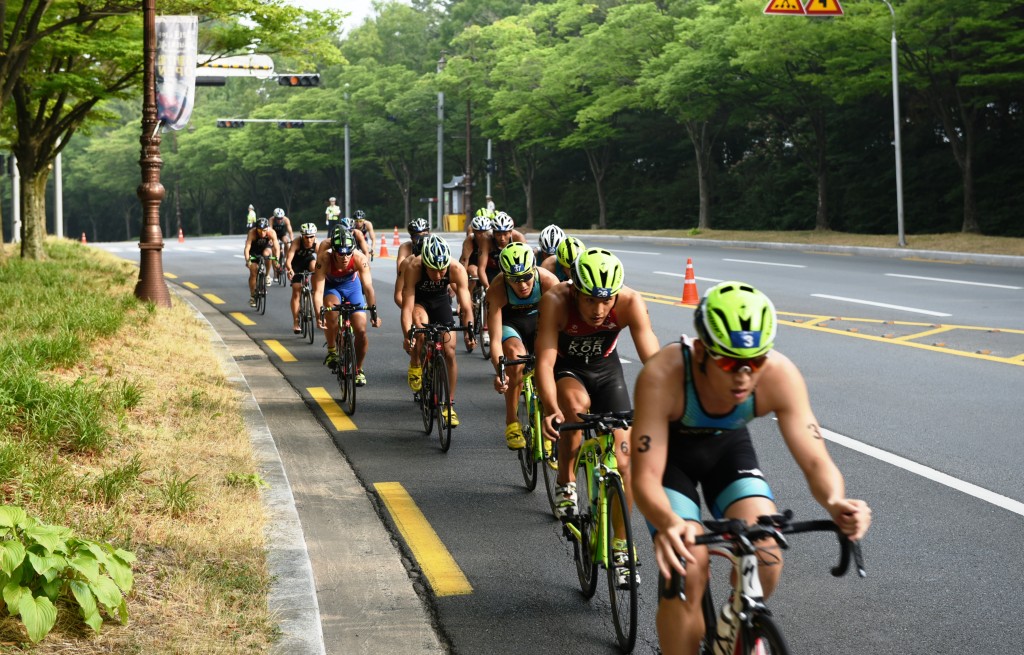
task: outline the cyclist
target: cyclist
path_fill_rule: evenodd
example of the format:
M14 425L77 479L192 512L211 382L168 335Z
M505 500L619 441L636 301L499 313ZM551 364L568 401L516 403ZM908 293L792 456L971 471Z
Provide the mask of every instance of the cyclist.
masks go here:
M376 241L374 227L372 222L366 219L365 211L361 210L356 210L355 217L354 229L362 233L364 240L369 245L369 250L370 260L373 261L374 257L373 248Z
M715 518L729 517L753 523L758 516L777 513L771 491L761 472L746 424L757 417L774 413L786 445L807 480L811 493L848 537L862 539L871 522L871 510L864 501L847 498L843 477L827 452L819 424L812 411L804 378L791 360L773 349L777 322L775 308L768 297L748 284L727 280L708 289L694 312L695 339L684 337L664 348L646 363L636 382L637 405L632 435L634 496L652 531L655 557L660 573L667 578L674 569L685 576L686 601L661 599L656 621L663 653L697 653L704 630L701 602L707 581L708 550L694 547L694 538L701 533L700 495ZM775 588L781 573L782 557L777 545L769 541L761 551L760 581L767 598ZM684 571L679 558L688 561Z
M415 218L409 225L407 229L411 239L401 244L396 256L396 280L394 294L394 301L398 307L402 308L402 293L404 288L403 271L403 264L413 256L419 256L424 239L430 235L430 226L424 218Z
M485 218L489 221L494 217L495 213L493 210L489 210L485 208L480 208L475 212L474 219L481 218ZM467 237L472 235L476 228L472 220L465 224L465 233Z
M261 217L256 220L253 228L248 231L243 253L246 266L249 270L249 276L250 306L256 307L255 289L258 267L258 262L250 260L252 258L262 256L272 256L279 259L280 253L280 245L274 232L270 228L270 224L267 218ZM268 271L266 285L271 285L271 279ZM279 264L275 263L275 267L279 268Z
M481 215L476 215L468 225L467 234L462 246L460 261L467 269L469 275L476 277L481 244L490 237L491 220L487 215Z
M321 329L325 328L328 350L324 363L333 369L338 360L335 342L339 326L338 313L330 312L325 319L319 315L322 306L333 307L346 302L358 306L366 305L374 315L376 311L375 297L369 265L365 255L357 249L355 241L350 233L336 229L329 242L327 249L322 249L317 257L313 279L313 297L314 311ZM351 314L351 323L354 331L357 362L355 384L363 387L367 382L363 367L368 348L367 321L364 309ZM381 321L378 316L373 323L373 327L380 327Z
M498 274L499 270L498 259L498 253L512 241L525 243L526 239L522 233L515 229L514 221L507 213L499 211L491 221L491 233L490 238L484 238L481 243L476 261L477 267L476 274L484 288L488 286L490 278Z
M418 392L422 385L422 364L419 360L423 336L418 334L415 343L408 340L407 336L413 325L420 326L430 323L453 325L453 317L448 294L449 285L455 286L459 307L460 318L463 325L469 325L471 301L465 268L452 258L449 246L444 239L436 235L431 235L425 238L420 256L411 256L405 264L401 319L403 346L410 355L408 382L413 392ZM445 352L449 367L449 382L450 394L453 404L445 418L452 427L459 426L459 421L454 406L458 369L454 339L448 339L445 344ZM475 345L475 339L471 331L467 330L463 335L467 345Z
M342 210L336 203L336 197L331 196L328 201L328 205L325 210L325 224L328 235L332 234L331 229L337 222L340 218Z
M555 274L559 281L571 280L571 271L572 265L578 255L586 249L583 243L575 237L568 237L568 236L560 242L556 250L556 257L547 259L540 265L545 269Z
M291 224L289 219L282 208L275 208L273 217L271 220L271 226L281 244L281 251L287 254L293 239L293 233Z
M370 249L363 235L360 231L354 229L355 224L353 218L343 217L335 221L330 221L332 226L328 232L328 240L322 241L318 247L318 255L323 251L328 249L335 233L340 229L351 235L356 244L358 250L360 250L369 261L370 257Z
M536 340L536 378L545 415L544 430L549 438L558 440L557 512L563 518L572 517L577 498L572 464L581 444L581 431L557 433L557 424L575 421L579 412L627 411L631 408L629 394L616 349L620 331L628 327L639 357L644 363L658 351L659 343L652 329L644 300L637 292L623 285L624 267L615 255L603 248L590 248L579 255L573 264L572 283L561 283L542 296ZM616 459L626 492L627 504L631 506L629 446L627 430L617 430L614 435ZM626 561L625 542L616 540L613 557L617 564ZM626 584L627 568L618 568L620 584ZM622 534L621 517L614 517L615 534Z
M249 203L247 212L246 227L247 230L251 230L255 224L257 220L257 216L253 205Z
M301 237L293 242L286 255L285 268L291 280L292 291L291 302L291 307L293 319L293 333L301 335L301 329L299 325L299 311L302 282L301 272L313 272L317 256L317 229L315 223L303 223L300 228Z
M546 227L540 232L538 240L539 244L536 253L537 263L540 264L549 259L556 259L557 247L566 236L565 232L557 225L551 224Z
M507 359L514 359L533 352L538 318L538 309L542 294L558 283L554 275L537 267L532 249L527 245L513 242L503 248L499 256L500 271L487 291L488 322L489 330L501 335L501 353L498 348L491 348L491 362L497 372L499 365L499 357L502 353ZM496 374L494 384L495 390L505 395L506 419L505 437L509 449L516 450L524 448L526 444L522 429L517 417L518 400L522 389L522 367L507 368L507 376L503 382Z

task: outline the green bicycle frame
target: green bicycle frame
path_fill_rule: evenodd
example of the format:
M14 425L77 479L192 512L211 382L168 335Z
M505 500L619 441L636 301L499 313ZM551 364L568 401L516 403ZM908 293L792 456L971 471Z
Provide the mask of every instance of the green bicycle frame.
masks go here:
M621 477L618 471L614 447L614 434L609 432L583 439L572 470L578 470L580 461L585 462L586 481L576 480L577 486L583 482L587 485L588 495L591 505L591 512L596 518L595 524L597 529L590 537L592 541L589 545L593 554L593 561L606 568L610 565L610 554L607 547L608 541L608 531L612 529L608 508L606 485L605 480L611 476ZM583 540L579 528L570 520L564 525L577 541Z

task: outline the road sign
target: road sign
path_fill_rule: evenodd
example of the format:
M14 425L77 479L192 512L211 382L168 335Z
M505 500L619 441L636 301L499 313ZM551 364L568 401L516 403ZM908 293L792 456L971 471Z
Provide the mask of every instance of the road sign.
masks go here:
M771 0L764 10L763 14L790 15L805 15L804 7L801 3L801 0Z
M845 15L841 7L838 0L808 0L804 10L807 16L830 16Z

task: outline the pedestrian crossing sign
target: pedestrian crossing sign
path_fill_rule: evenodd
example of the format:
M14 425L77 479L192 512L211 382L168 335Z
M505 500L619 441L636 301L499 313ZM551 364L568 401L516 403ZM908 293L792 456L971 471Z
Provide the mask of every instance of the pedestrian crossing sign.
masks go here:
M807 16L835 16L844 14L843 10L840 5L838 0L808 0L804 10Z
M771 0L762 13L766 14L795 15L805 15L804 7L800 0Z

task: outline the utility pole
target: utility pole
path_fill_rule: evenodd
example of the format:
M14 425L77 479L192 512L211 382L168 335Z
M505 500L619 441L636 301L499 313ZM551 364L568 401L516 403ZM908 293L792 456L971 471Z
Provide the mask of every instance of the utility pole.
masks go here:
M437 190L437 225L436 230L440 232L443 228L442 224L444 219L443 174L443 130L444 108L444 92L439 90L437 104L437 178L436 182ZM440 74L443 70L446 64L445 51L442 49L440 58L437 63L437 73Z
M466 162L464 180L465 187L464 200L464 212L467 222L472 218L472 186L471 173L472 169L471 142L471 100L467 98L466 105L466 117L465 121L466 141Z

